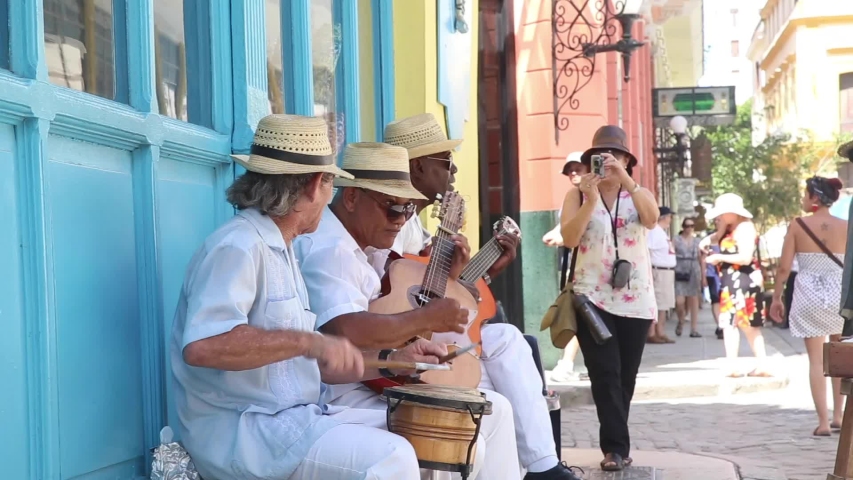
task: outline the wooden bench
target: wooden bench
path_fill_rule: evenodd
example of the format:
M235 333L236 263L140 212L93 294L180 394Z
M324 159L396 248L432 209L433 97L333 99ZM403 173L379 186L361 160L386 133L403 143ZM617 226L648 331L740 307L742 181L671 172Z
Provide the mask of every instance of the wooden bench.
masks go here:
M841 378L841 392L846 398L841 431L838 443L834 472L827 475L827 480L853 480L853 440L853 397L853 358L853 343L829 342L824 345L824 375L831 377Z

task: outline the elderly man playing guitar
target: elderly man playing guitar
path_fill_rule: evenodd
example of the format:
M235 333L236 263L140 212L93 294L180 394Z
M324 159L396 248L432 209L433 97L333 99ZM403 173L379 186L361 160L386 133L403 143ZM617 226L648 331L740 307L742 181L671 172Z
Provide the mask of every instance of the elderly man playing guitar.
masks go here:
M391 315L371 313L368 306L380 295L382 279L389 250L402 226L415 212L411 198L424 198L410 183L408 155L405 149L381 143L355 143L346 146L342 168L356 178L336 180L337 192L330 206L325 209L317 231L297 239L294 246L312 303L311 310L316 316L316 325L321 332L346 337L357 346L372 345L371 349L381 349L380 358L393 352L408 340L426 332L462 331L461 325L467 324L467 312L453 299L437 298L420 308ZM512 409L506 399L494 392L484 392L492 405L492 414L483 417L472 479L520 479L520 468L517 460ZM383 410L388 407L375 391L360 383L332 386L330 398L333 405ZM457 238L461 246L456 264L467 255L464 242ZM394 377L390 372L380 370L384 377Z
M570 468L558 460L546 402L542 395L541 378L533 360L530 348L517 328L508 324L493 324L482 327L482 358L483 374L480 387L496 391L506 397L513 407L520 463L527 472L524 480L579 480ZM418 213L433 202L448 189L452 190L457 169L452 158L452 151L461 144L461 140L447 139L445 133L432 114L423 114L392 122L386 128L384 134L386 143L406 148L409 154L412 183L427 199L415 201ZM398 254L429 254L431 238L416 214L406 223L391 250ZM519 239L512 235L499 235L495 238L505 251L487 272L486 282L506 268L515 258Z

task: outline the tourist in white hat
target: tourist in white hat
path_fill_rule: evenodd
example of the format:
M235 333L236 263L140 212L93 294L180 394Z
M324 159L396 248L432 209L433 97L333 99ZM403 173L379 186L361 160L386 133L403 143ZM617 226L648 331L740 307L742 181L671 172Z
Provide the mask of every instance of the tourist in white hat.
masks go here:
M227 200L240 211L209 236L191 259L175 312L171 342L171 361L178 432L199 473L206 479L254 478L259 479L319 478L337 480L368 478L419 480L419 465L412 446L403 437L385 431L385 412L356 409L344 410L330 406L325 398L328 384L343 384L380 376L378 370L364 368L365 359L378 359L378 352L362 352L345 339L316 333L307 292L291 243L299 236L314 231L332 194L333 177L353 178L336 166L324 120L290 115L272 115L260 120L249 156L235 156L235 160L248 170L227 189ZM396 359L436 363L447 349L420 340L392 355Z
M744 206L742 197L733 193L725 193L716 198L713 208L707 213L708 219L718 219L716 237L719 241L720 252L706 256L707 264L716 265L720 274L720 310L718 325L723 330L726 355L729 360L729 377L744 377L744 372L740 371L736 359L738 355L740 338L739 330L743 331L758 362L757 366L746 375L753 376L771 376L762 368L766 355L764 339L760 329L764 322L762 294L763 288L763 278L758 257L758 235L752 219L753 215Z
M511 324L495 323L482 327L482 352L483 376L479 388L489 390L495 390L506 398L512 406L518 445L518 459L526 472L525 480L579 480L577 476L558 459L546 402L542 394L542 383L529 346L520 331ZM461 144L461 140L449 140L434 116L430 114L421 114L395 121L385 126L385 141L407 149L413 185L429 199L416 202L419 211L431 203L439 193L452 189L456 168L452 160L452 150ZM417 254L427 252L431 235L422 228L415 215L406 225L392 248L398 254ZM501 235L496 238L505 251L485 275L487 283L515 259L519 238L513 235ZM406 340L401 334L395 341ZM493 478L506 478L504 473ZM461 278L472 282L478 279Z
M321 332L344 336L361 348L381 349L380 358L391 354L395 348L423 332L461 332L468 321L468 313L453 299L433 299L424 307L396 315L369 313L369 303L379 297L388 254L398 232L415 211L414 201L426 198L411 185L408 155L405 149L382 143L356 143L345 146L343 169L353 175L354 179L337 179L338 190L331 205L325 209L318 230L299 239L295 247L311 300L311 310L316 316L316 325ZM519 471L511 410L507 401L494 392L484 392L493 406L493 413L483 418L473 478L479 473L481 478L518 478ZM362 383L334 386L329 397L332 405L387 411L387 403ZM392 372L380 371L388 377Z

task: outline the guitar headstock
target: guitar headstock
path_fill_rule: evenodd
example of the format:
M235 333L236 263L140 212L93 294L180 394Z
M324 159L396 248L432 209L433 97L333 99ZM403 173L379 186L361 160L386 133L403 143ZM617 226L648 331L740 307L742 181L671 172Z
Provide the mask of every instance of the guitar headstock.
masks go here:
M503 216L493 225L493 229L495 236L500 235L513 235L521 239L522 234L520 228L515 221L511 218L507 216Z
M448 191L442 198L442 203L438 210L437 217L441 219L441 224L440 228L451 234L458 233L465 221L465 202L462 196L454 191Z

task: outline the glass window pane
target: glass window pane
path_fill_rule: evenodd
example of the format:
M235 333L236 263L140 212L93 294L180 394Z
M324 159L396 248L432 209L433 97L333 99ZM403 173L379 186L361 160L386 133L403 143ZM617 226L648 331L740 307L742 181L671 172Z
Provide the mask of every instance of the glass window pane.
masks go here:
M184 30L184 2L173 0L154 0L155 52L155 73L159 113L180 120L187 121L187 81L186 48Z
M44 30L45 54L49 77L51 83L111 99L115 99L115 76L113 14L111 0L44 0Z
M281 14L279 0L266 0L266 5L265 16L267 61L268 89L268 96L271 112L275 114L279 114L284 113L284 106L282 60L281 31Z
M340 107L336 101L335 72L341 49L341 24L334 21L333 10L333 0L314 0L312 4L311 18L312 28L312 51L314 104L314 114L325 118L330 126L330 138L337 151L341 151L344 144L345 120Z

